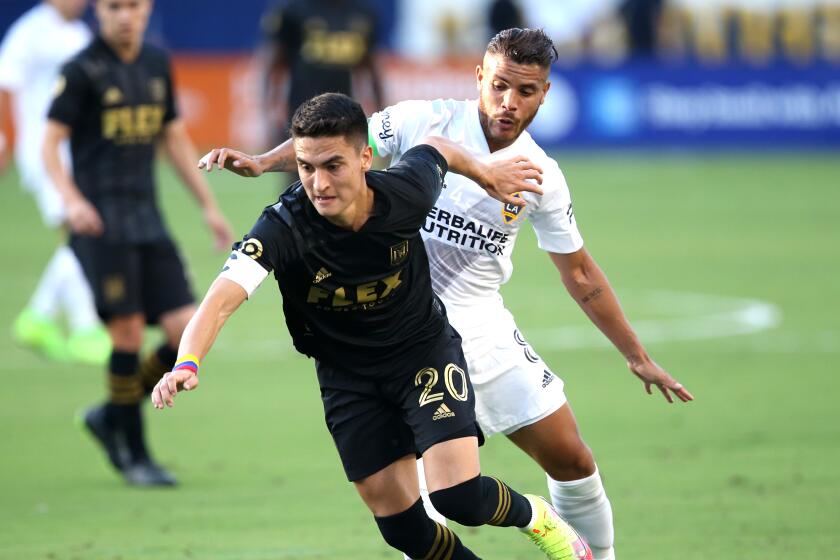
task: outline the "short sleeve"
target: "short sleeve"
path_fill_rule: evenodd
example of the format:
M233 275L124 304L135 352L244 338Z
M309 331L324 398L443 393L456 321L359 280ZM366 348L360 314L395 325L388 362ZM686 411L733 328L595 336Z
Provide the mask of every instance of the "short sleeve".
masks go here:
M62 123L72 128L80 118L85 102L85 97L88 91L88 79L81 67L72 60L63 67L54 87L52 103L48 114L48 118Z
M569 190L562 172L556 167L545 175L543 184L544 194L541 198L539 206L530 216L530 220L534 228L537 238L539 247L543 250L556 253L567 254L575 252L583 246L583 240L577 226Z
M26 40L25 30L20 25L13 25L0 45L0 88L15 92L25 85L27 61L27 54L30 50Z
M225 263L219 277L226 278L240 285L250 297L270 272L278 269L281 265L281 258L283 247L283 232L284 226L278 216L270 209L266 209L242 241L235 243L232 252Z
M426 101L404 101L375 113L371 117L368 124L369 138L369 144L377 156L398 156L407 151L430 134L442 119L441 111L436 111L436 103L443 104L439 101L434 102Z

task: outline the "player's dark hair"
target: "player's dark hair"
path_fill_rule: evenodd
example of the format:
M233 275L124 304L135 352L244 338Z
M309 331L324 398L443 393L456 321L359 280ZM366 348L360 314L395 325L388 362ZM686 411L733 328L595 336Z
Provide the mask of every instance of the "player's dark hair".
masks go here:
M517 64L536 64L543 68L549 68L558 57L558 53L552 41L542 29L524 28L511 28L500 31L490 41L486 49L487 53L500 55Z
M300 105L293 115L290 128L291 135L295 138L306 137L319 137L342 136L349 142L355 142L366 145L368 138L368 126L366 116L360 104L344 94L336 93L325 93L312 98Z

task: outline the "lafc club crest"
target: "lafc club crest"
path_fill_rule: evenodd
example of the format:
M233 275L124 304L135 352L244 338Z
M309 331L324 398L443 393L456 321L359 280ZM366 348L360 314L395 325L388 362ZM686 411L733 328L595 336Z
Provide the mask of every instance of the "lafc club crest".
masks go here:
M408 255L409 250L408 239L398 244L390 247L390 260L391 266L397 266L403 263L406 259Z
M502 211L502 215L505 223L509 224L518 219L520 212L523 207L519 206L509 203L503 205ZM515 198L522 198L521 193L518 192L511 195Z
M107 89L103 95L102 104L108 106L116 105L122 103L123 99L123 95L119 88L112 86Z

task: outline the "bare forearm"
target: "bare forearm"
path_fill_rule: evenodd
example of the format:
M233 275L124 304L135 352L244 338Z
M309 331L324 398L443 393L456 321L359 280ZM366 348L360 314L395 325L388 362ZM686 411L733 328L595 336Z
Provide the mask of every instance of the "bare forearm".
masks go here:
M636 362L648 359L644 348L623 312L618 299L606 276L594 260L588 259L584 265L572 273L564 274L563 281L567 290L590 319L624 356L629 362Z
M60 125L50 121L47 125L42 152L42 156L45 169L49 177L66 203L83 197L81 193L70 175L69 171L62 161L60 154L60 145L66 139L67 135L64 125Z
M262 167L263 172L291 172L297 170L297 164L294 150L293 139L288 139L270 151L253 157Z
M164 145L168 156L181 180L185 184L200 206L204 209L213 209L217 207L216 202L207 182L195 167L194 163L198 158L197 152L182 122L169 125L164 141Z
M201 360L207 355L222 328L227 320L245 299L244 292L240 287L227 280L217 279L213 284L198 309L189 322L183 333L179 347L179 355L193 354Z

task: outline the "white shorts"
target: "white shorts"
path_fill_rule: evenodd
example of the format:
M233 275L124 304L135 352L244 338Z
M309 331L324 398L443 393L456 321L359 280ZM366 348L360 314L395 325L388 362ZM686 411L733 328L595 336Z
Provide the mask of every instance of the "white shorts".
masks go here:
M493 321L486 323L493 327L474 328L459 332L464 339L463 346L476 396L476 413L478 421L486 436L498 433L509 434L538 421L553 413L566 403L563 381L555 375L522 336L509 312L503 308L504 313L496 314Z
M64 222L65 216L64 202L56 187L43 169L37 169L31 167L23 168L21 174L25 189L33 195L45 225L52 228L56 228Z

